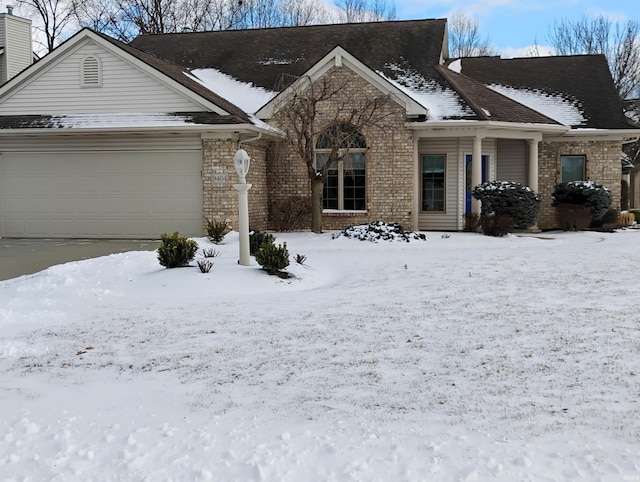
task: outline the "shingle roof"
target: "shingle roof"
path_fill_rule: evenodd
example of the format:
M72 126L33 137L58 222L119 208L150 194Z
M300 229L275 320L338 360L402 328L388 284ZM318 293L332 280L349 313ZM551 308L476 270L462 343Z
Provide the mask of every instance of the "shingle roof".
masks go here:
M477 120L510 122L519 123L558 124L555 120L508 98L488 88L479 82L441 66L435 68L449 84L462 98L469 107L475 112Z
M246 113L235 105L211 91L195 80L189 75L189 71L177 64L149 53L140 50L98 32L93 32L104 39L122 49L131 55L153 68L161 72L185 87L228 112L234 119L238 123L249 123L250 121Z
M270 90L280 90L308 70L338 44L373 70L382 71L391 78L396 78L391 65L405 65L429 79L436 75L433 68L440 63L442 46L446 28L446 19L420 20L294 27L167 34L142 35L132 41L132 46L190 69L215 68L239 80Z
M580 124L571 127L607 129L627 129L631 127L623 114L622 104L615 89L605 57L601 55L581 55L577 56L563 56L504 59L494 57L462 58L462 69L461 73L486 85L498 85L533 91L541 91L577 102L585 120Z
M14 115L0 116L0 130L25 129L67 129L80 127L87 128L135 128L174 127L192 125L230 125L237 124L237 119L231 116L221 115L210 112L185 112L181 113L151 114L130 114L124 113L90 114L44 115Z

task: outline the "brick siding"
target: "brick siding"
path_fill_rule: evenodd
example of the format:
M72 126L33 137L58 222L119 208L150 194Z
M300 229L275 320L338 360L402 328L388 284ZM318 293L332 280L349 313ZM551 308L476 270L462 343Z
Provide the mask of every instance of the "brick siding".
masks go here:
M323 229L342 229L349 225L358 224L379 220L390 222L398 222L407 227L411 226L412 217L413 177L413 142L412 133L405 128L405 108L394 102L388 102L380 112L384 119L384 129L373 127L361 129L367 143L366 164L366 212L331 212L323 214ZM267 162L268 186L271 203L285 202L292 197L302 197L310 199L311 189L305 162L296 155L289 146L282 144L272 150ZM345 86L339 93L330 99L319 104L316 120L319 125L330 125L340 107L349 102L360 106L366 101L380 96L381 92L346 67L333 69L328 75L335 81Z
M573 141L571 142L541 142L539 149L539 192L543 201L538 220L538 227L542 229L556 228L555 211L551 204L553 192L557 183L561 182L561 174L560 157L564 155L586 155L586 179L602 184L611 190L614 208L620 209L621 181L621 141Z

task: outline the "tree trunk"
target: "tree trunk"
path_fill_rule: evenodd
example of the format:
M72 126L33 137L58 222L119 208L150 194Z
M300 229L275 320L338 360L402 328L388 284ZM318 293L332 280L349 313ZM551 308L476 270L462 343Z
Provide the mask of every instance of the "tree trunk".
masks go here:
M312 207L311 205L312 215L311 230L315 233L322 233L322 196L324 183L322 179L314 179L312 182Z

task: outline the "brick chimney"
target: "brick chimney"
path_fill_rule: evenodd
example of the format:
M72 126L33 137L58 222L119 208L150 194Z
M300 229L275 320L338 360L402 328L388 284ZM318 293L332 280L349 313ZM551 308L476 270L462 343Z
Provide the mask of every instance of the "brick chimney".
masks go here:
M21 18L17 16L13 15L13 5L6 5L7 13L0 14L0 85L4 83L33 63L34 57L32 43L32 27L31 20Z

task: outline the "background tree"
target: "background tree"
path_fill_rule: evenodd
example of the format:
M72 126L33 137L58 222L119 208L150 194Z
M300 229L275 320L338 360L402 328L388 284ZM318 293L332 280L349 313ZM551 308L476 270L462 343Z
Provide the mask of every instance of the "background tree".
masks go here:
M372 22L390 20L396 20L396 9L394 1L380 0L334 0L334 3L337 8L337 18L332 20L336 22L356 23L363 22Z
M322 232L323 189L330 170L337 168L339 162L349 155L349 146L359 146L363 130L381 129L390 130L390 124L384 121L391 115L392 109L388 108L391 101L390 96L379 96L358 100L348 94L349 78L340 77L339 70L333 70L314 82L307 78L300 78L283 97L275 107L274 122L285 134L283 144L305 163L306 169L311 186L312 231L317 233ZM326 162L319 166L316 161L316 144L321 135L324 152L329 152Z
M583 17L575 21L564 19L555 21L548 34L548 40L558 55L593 54L605 54L617 91L622 99L640 96L640 25L638 21L615 22L601 15L594 18Z
M497 55L497 50L490 43L489 39L481 37L479 31L479 21L468 16L459 9L451 15L448 21L448 44L450 57L467 57Z
M21 7L28 13L27 16L33 19L34 30L41 32L42 36L36 36L36 41L41 43L46 52L50 52L69 34L68 27L71 27L72 20L74 19L72 6L70 2L66 0L18 0L17 5Z

